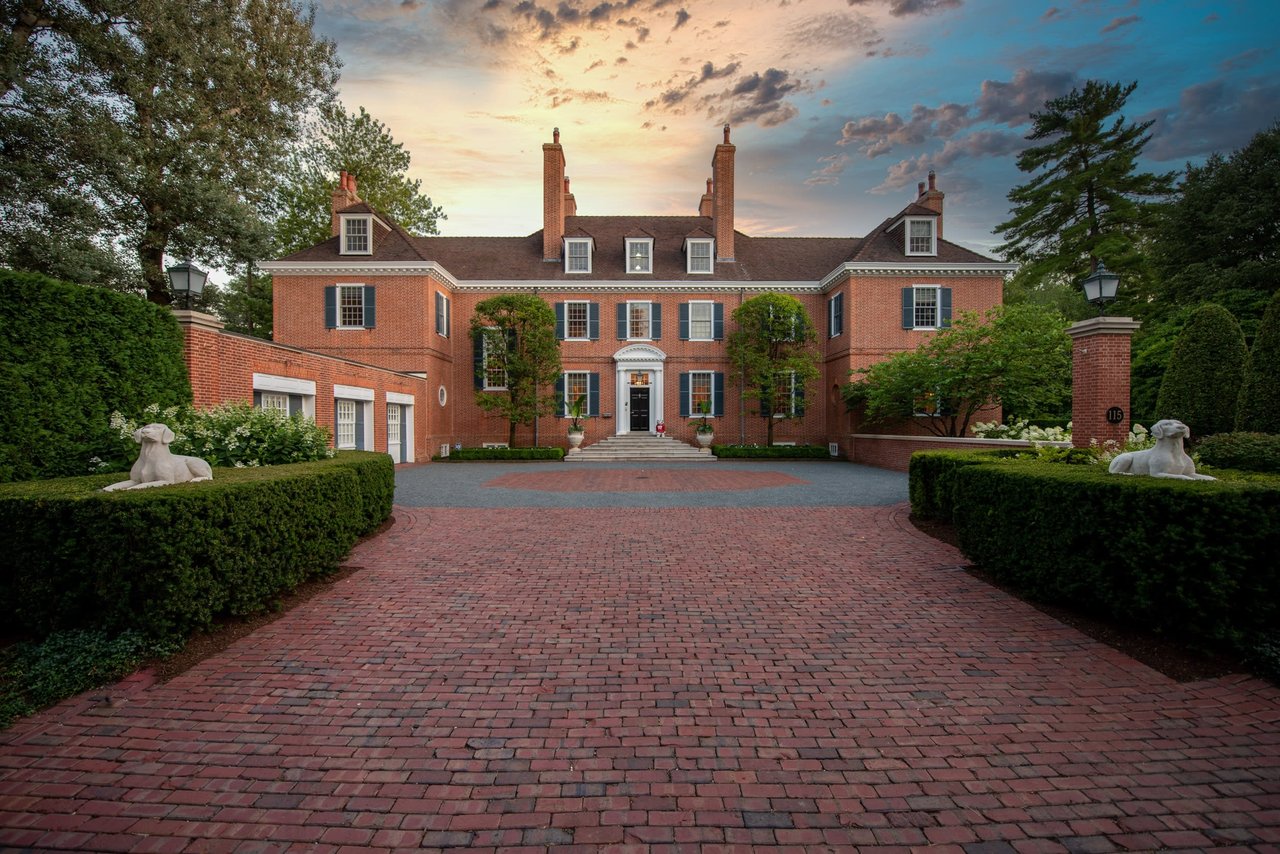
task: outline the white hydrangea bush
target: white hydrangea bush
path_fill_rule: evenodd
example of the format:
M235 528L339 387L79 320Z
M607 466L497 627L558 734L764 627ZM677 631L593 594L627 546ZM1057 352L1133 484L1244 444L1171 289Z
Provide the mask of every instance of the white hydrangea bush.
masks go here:
M149 405L137 421L114 411L110 417L110 424L124 442L132 444L132 434L141 425L158 422L166 424L175 433L171 448L174 453L200 457L216 467L249 467L310 461L332 457L335 452L329 445L329 432L310 418L257 408L245 403L228 403L206 410L184 407L161 408L158 404ZM102 461L90 461L91 467L101 471Z
M1035 442L1067 442L1071 441L1070 422L1066 428L1056 427L1044 428L1032 425L1026 420L1016 420L1007 425L996 422L978 422L972 425L971 430L976 438L1015 440L1023 440Z

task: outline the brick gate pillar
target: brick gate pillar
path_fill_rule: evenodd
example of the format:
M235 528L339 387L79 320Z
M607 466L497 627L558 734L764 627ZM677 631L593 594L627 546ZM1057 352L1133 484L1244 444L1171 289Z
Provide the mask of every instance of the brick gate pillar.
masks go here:
M193 404L199 408L209 408L222 402L221 363L219 357L219 336L224 325L215 317L195 311L174 309L173 313L183 331L184 339L184 356L193 393Z
M1067 330L1073 341L1072 396L1072 439L1074 447L1088 447L1095 438L1099 445L1109 441L1123 445L1130 427L1130 348L1132 334L1141 324L1132 318L1100 316L1076 323ZM1120 419L1115 423L1108 422L1107 411L1119 409Z

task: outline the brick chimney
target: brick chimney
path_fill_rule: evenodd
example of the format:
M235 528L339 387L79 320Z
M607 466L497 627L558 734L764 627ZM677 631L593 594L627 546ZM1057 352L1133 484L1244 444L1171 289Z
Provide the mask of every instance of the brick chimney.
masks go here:
M734 261L734 161L736 149L730 142L730 126L726 123L723 128L724 142L716 146L712 163L711 208L717 260L722 261Z
M332 193L331 206L331 236L338 236L340 232L340 220L338 214L342 210L361 201L356 192L356 178L344 170L340 172L339 183Z
M940 240L943 235L943 205L945 194L936 189L936 173L931 169L928 174L927 191L923 182L918 185L919 195L917 201L920 205L938 213L937 222L937 236Z
M706 183L706 193L700 198L699 212L699 216L711 218L713 215L713 180L709 178Z
M544 164L544 260L551 261L561 260L565 225L567 191L565 178L565 160L560 140L560 131L556 127L553 131L553 143L543 143Z
M576 216L577 213L576 201L570 189L570 180L567 176L564 180L564 196L563 198L564 212L565 217Z

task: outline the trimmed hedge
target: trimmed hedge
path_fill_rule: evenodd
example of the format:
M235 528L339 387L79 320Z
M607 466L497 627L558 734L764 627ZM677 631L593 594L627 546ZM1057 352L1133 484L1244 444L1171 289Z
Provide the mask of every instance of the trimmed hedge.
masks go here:
M1236 432L1217 434L1207 437L1197 445L1197 453L1202 463L1215 467L1236 469L1246 471L1280 473L1280 435L1262 433Z
M449 457L433 456L433 461L452 462L481 461L541 460L558 461L564 459L564 450L556 447L539 447L537 448L465 448L452 450Z
M1224 643L1248 653L1280 624L1280 565L1274 559L1280 551L1280 479L1189 481L1110 475L1103 466L1077 466L1022 461L960 466L952 473L952 510L962 550L970 559L1033 598L1064 604L1204 644Z
M342 452L330 460L259 468L215 469L213 481L134 491L103 493L100 488L121 478L118 474L0 485L0 549L8 568L0 572L0 607L14 632L43 636L58 629L92 628L114 633L132 630L157 639L183 638L223 615L243 615L264 610L280 595L303 581L335 570L359 537L376 529L390 515L394 484L394 468L388 455L369 452Z
M1162 419L1178 419L1189 427L1194 440L1234 429L1238 402L1248 352L1243 332L1233 315L1221 306L1207 302L1194 312L1178 337L1171 359L1163 377L1155 409Z
M831 459L829 449L823 446L809 445L781 446L783 445L763 446L722 445L713 445L711 449L714 456L718 458L767 459L785 458L794 459Z
M909 498L913 515L922 519L932 519L949 522L953 520L955 474L961 467L991 462L1017 454L1015 449L993 449L982 451L963 452L953 451L917 451L910 456L908 472L909 482Z
M95 470L93 459L110 460L119 455L120 442L108 422L113 410L136 416L150 402L166 406L189 403L192 398L182 351L182 331L170 312L133 295L61 282L36 274L0 271L0 400L0 482L83 475Z
M1270 433L1280 433L1280 364L1280 288L1273 295L1261 320L1249 356L1246 360L1237 411L1236 430Z

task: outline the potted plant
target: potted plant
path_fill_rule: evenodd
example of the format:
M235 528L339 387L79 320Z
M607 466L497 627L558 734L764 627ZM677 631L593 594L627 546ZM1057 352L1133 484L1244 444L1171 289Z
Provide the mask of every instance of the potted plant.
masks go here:
M577 450L582 443L585 433L582 423L589 417L584 412L586 405L586 395L580 395L568 406L568 413L571 420L568 431L568 438L571 451Z
M704 401L698 404L697 413L700 416L698 420L690 422L690 426L694 427L696 438L701 449L708 449L714 439L714 427L708 420L710 413L710 407L708 402Z

